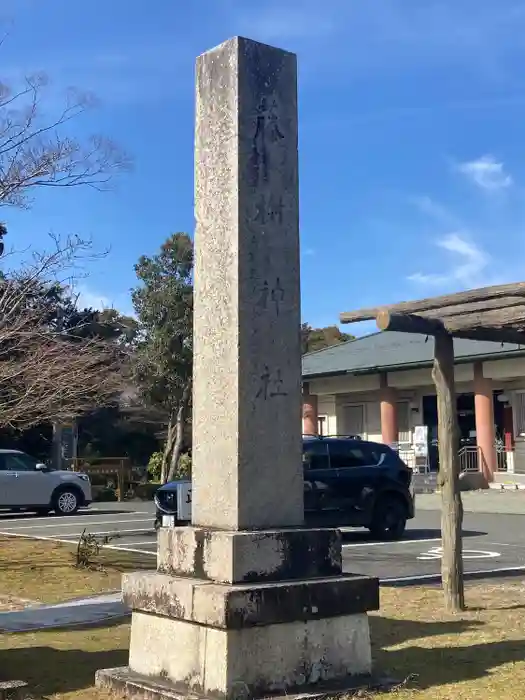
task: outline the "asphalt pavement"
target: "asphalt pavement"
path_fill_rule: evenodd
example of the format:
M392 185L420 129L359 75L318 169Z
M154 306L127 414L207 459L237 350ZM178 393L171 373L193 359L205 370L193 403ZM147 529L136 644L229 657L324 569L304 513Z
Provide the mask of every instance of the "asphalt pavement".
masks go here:
M368 531L352 530L344 533L343 556L345 572L377 576L385 583L398 584L431 582L438 578L441 564L440 515L437 500L428 499L420 504L415 519L409 522L405 538L398 542L378 542L371 540ZM8 535L58 541L74 545L84 530L93 534L111 536L108 548L141 553L151 558L152 569L155 565L156 535L153 527L154 515L154 503L133 502L129 503L94 504L91 508L71 517L37 517L31 514L0 513L0 535ZM464 519L464 565L467 575L480 578L492 576L502 577L513 574L525 576L525 514L521 514L525 495L511 508L505 496L498 494L503 511L513 510L518 512L494 512L497 502L490 496L484 501L477 499L475 508L467 508ZM479 512L485 502L488 512Z

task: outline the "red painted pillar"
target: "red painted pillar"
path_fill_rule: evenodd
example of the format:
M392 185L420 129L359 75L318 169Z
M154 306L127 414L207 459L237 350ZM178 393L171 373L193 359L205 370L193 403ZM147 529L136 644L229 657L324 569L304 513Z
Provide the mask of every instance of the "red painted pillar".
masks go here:
M398 430L397 407L397 393L395 389L384 385L381 389L380 398L381 430L383 443L390 445L398 442L399 437Z
M316 395L312 395L308 393L303 393L303 435L318 435L319 431L318 418L318 398Z
M512 405L505 405L503 408L503 423L504 439L505 449L508 453L514 449L514 429L513 410Z
M476 436L479 455L481 461L480 469L490 483L494 480L494 474L497 470L497 460L495 442L494 410L492 381L483 376L483 368L482 363L475 363L474 370L475 412L476 432Z

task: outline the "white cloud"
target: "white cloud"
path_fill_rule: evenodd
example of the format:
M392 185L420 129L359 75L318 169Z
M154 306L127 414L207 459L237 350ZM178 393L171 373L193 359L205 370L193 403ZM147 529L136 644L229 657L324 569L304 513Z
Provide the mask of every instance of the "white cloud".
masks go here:
M463 287L475 287L482 284L482 276L485 272L491 260L489 255L464 232L452 232L435 241L435 245L451 255L452 265L447 272L426 274L418 272L409 276L408 280L422 285L435 286L459 285Z
M77 296L77 306L79 309L90 308L101 310L107 308L111 308L112 304L110 300L106 295L102 294L95 290L90 289L84 285L79 285L74 291L75 296Z
M476 185L484 190L492 192L508 188L513 184L513 178L505 171L503 162L499 162L491 155L485 155L477 159L458 164L458 170Z
M120 293L113 297L84 285L78 285L71 291L77 298L77 309L91 308L97 310L102 310L110 308L115 309L124 315L131 316L135 315L129 294Z

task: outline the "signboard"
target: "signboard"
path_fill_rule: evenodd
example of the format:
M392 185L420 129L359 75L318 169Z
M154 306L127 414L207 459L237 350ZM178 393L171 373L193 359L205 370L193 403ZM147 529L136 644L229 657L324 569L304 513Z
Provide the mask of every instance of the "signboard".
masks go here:
M65 469L70 467L73 461L77 456L77 448L78 436L77 425L74 423L55 423L53 427L53 464L56 469Z
M191 503L192 485L191 480L177 483L177 519L180 521L191 521Z
M425 425L421 425L414 428L413 445L414 451L416 458L424 458L428 457L428 427Z

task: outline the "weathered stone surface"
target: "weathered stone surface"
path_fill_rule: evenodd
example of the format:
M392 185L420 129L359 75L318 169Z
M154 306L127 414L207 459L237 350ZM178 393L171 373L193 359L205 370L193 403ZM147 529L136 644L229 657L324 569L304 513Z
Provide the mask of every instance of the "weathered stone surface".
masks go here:
M230 532L191 527L161 528L158 533L158 571L179 576L189 576L227 583L241 583L253 581L271 581L340 575L342 571L341 534L339 530L317 529L290 529L286 530Z
M146 676L164 678L174 683L185 685L190 690L207 694L231 697L241 681L245 687L245 697L262 696L268 693L288 691L300 687L354 675L363 675L371 673L371 659L368 617L364 614L233 630L224 630L134 611L132 619L130 650L130 668L136 673Z
M5 681L0 683L0 700L24 700L29 694L28 684L23 681Z
M296 59L294 54L242 38L233 38L201 56L197 60L194 333L193 441L192 468L193 492L192 521L195 525L230 530L299 526L303 523L303 480L301 458L301 382L298 199L298 157Z
M208 698L217 700L217 696L207 695L189 690L187 686L180 684L175 684L160 678L145 677L135 673L128 667L99 670L96 675L96 683L98 687L111 691L119 695L123 694L131 700L204 700ZM359 696L367 697L373 692L383 693L391 691L400 684L400 680L382 676L371 678L368 674L362 677L354 675L337 681L321 682L310 687L308 691L301 689L283 694L272 694L273 700L331 700L335 697ZM240 682L235 686L230 696L232 700L247 700L246 690Z
M236 700L278 693L308 692L323 683L371 674L371 651L367 610L378 607L378 583L363 577L341 576L341 545L339 532L298 531L304 520L301 426L302 408L301 385L296 58L290 53L237 37L198 58L197 67L196 184L192 504L192 528L160 530L158 572L124 579L124 600L135 608L132 617L129 668L98 672L97 683L137 698L195 698L206 696Z
M223 629L239 629L247 627L264 626L362 613L379 608L379 581L362 576L346 575L321 579L245 585L228 585L171 576L154 572L142 572L123 576L123 601L131 609Z

